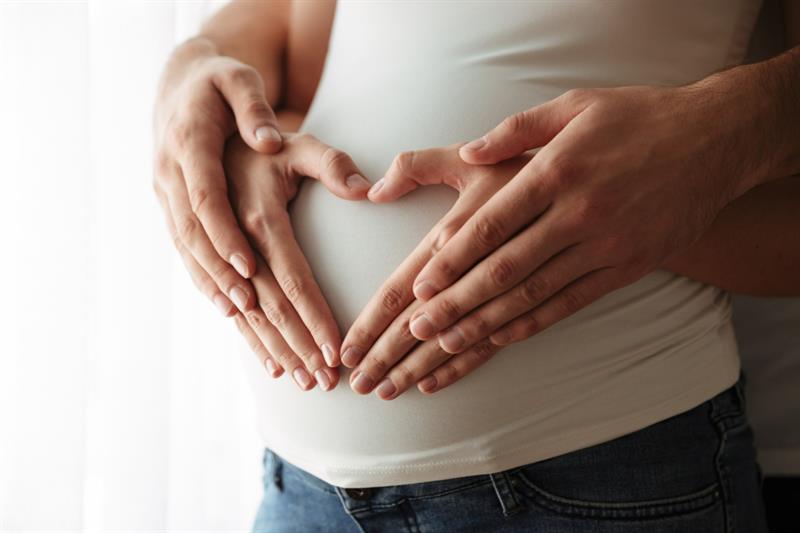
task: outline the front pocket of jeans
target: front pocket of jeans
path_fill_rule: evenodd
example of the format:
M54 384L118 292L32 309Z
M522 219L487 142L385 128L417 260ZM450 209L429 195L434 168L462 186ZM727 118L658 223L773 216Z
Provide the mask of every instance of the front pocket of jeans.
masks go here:
M537 485L520 470L512 474L512 484L518 493L539 507L560 515L600 519L640 519L672 517L696 512L711 508L720 503L722 496L718 483L713 483L704 488L689 494L666 498L635 501L591 501L572 498L555 494Z

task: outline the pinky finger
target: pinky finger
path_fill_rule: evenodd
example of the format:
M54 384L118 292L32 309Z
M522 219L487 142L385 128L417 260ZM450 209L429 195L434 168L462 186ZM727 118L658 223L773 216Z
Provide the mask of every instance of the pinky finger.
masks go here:
M604 295L624 285L616 274L614 269L607 267L590 272L568 285L537 307L513 320L497 330L490 337L492 342L502 346L526 339L542 331L577 312Z
M271 377L275 378L279 377L283 374L284 370L273 358L241 313L235 314L235 321L238 328L253 352L258 356L260 360L267 370Z
M170 214L169 210L165 209L165 217L169 232L185 266L195 286L213 302L223 316L230 317L237 313L237 309L227 296L222 292L214 281L194 258L178 237L177 230ZM160 194L158 199L162 200Z
M494 356L502 347L495 344L485 338L465 351L451 357L423 379L418 382L417 386L420 391L426 394L434 393L458 381L482 365Z

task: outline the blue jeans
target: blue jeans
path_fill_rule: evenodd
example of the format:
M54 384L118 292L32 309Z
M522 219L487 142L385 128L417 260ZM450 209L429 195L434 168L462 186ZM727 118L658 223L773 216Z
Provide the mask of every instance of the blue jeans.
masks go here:
M736 385L691 410L614 440L557 457L486 475L477 475L438 481L363 489L344 489L328 483L288 463L269 449L264 450L264 496L253 525L254 532L491 532L584 533L767 533L761 494L761 474L755 458L751 432L744 413L743 379Z

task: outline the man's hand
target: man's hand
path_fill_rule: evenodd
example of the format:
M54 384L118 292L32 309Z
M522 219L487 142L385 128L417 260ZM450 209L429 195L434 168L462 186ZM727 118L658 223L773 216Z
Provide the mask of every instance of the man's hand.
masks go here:
M447 239L459 229L464 222L510 180L531 157L525 156L516 157L493 166L471 166L460 160L457 151L460 145L399 154L385 176L370 192L370 199L375 202L389 202L420 186L443 183L459 191L459 197L451 209L434 227L370 300L349 330L343 343L343 363L349 367L357 367L351 376L351 386L357 393L368 393L378 384L376 392L382 399L393 399L418 382L421 391L431 393L450 385L491 358L500 348L484 338L455 357L442 349L435 339L420 343L409 332L409 320L422 302L415 300L411 289L414 278ZM476 276L484 276L486 272L478 272Z
M240 311L251 310L255 303L252 289L247 280L256 270L255 257L233 214L228 198L222 159L226 139L238 129L242 137L253 149L266 153L273 153L281 149L281 139L274 114L267 102L261 77L256 70L234 59L216 55L211 44L197 38L178 48L165 69L155 110L155 138L156 146L154 188L163 208L167 224L176 247L189 262L189 271L199 268L209 276L215 286L207 285L204 291L226 317L237 311L231 304L232 299Z
M228 142L224 161L234 213L257 252L257 269L251 279L257 296L257 306L237 318L237 324L245 337L274 377L287 370L303 390L312 389L315 380L327 391L338 383L338 371L334 367L339 364L340 331L307 262L294 236L287 207L296 194L300 180L305 176L318 179L336 196L350 200L363 200L370 186L348 155L322 143L309 134L285 134L284 146L279 154L263 155L251 149L237 135Z

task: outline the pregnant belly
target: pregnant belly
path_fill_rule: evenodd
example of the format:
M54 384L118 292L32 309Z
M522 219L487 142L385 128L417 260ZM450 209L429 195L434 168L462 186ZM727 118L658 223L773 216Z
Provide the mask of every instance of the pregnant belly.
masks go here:
M415 481L451 477L455 464L458 472L487 471L552 456L652 422L654 407L669 416L679 409L672 400L686 398L686 389L706 397L701 387L720 389L718 381L706 379L712 371L726 381L734 370L721 372L720 358L736 353L717 290L659 270L628 287L607 296L537 336L508 347L463 380L429 397L413 388L390 402L354 393L347 384L351 371L343 368L342 381L335 390L302 392L288 379L273 380L250 358L261 432L266 444L295 464L339 486L379 485L385 479ZM290 210L297 237L344 333L373 293L455 201L456 192L443 186L422 189L391 205L344 201L333 196L318 182L306 180Z

